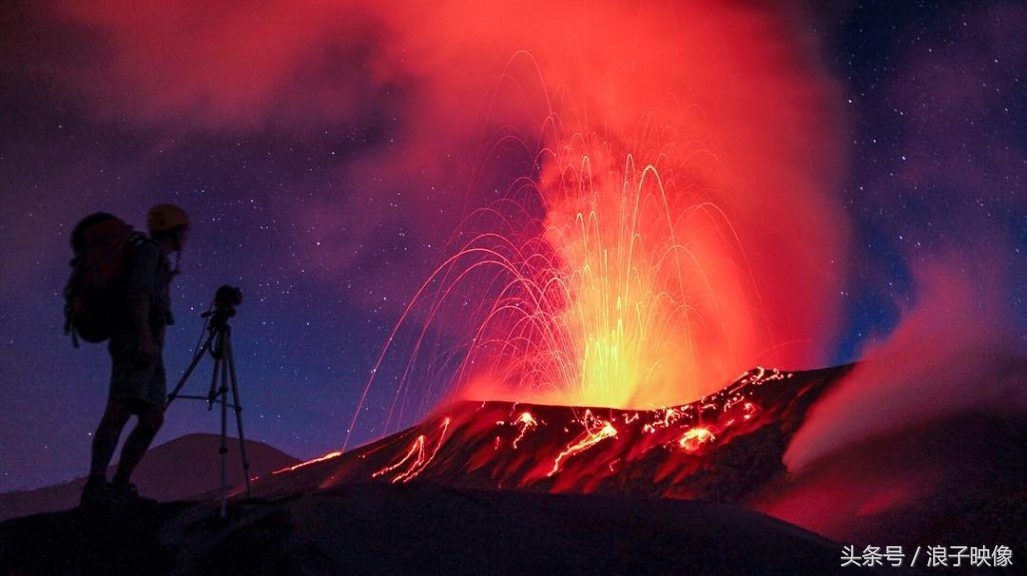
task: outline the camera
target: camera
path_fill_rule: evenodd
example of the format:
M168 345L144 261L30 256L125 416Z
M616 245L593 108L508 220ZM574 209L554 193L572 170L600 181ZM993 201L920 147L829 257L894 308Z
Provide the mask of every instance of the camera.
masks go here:
M232 310L242 302L242 292L240 288L225 284L218 288L215 295L214 302L216 308L222 310Z
M205 312L200 316L210 319L210 330L222 329L226 327L228 319L236 315L235 307L242 303L242 292L240 288L229 285L223 285L216 290L212 310Z

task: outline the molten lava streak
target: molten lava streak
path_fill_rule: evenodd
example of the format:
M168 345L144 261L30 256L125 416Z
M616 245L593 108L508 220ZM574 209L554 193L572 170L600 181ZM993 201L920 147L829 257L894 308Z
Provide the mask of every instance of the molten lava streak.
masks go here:
M561 463L564 459L587 450L598 443L608 438L617 437L617 431L609 420L598 418L592 414L590 410L586 410L585 415L578 421L584 426L584 431L581 436L569 445L555 457L552 470L546 476L551 476L559 472Z
M618 476L620 470L645 461L661 463L653 473L656 480L673 486L676 480L697 470L710 450L728 444L767 423L754 421L763 411L759 408L760 398L775 394L766 385L792 378L790 373L758 368L742 375L731 386L688 405L641 411L538 406L527 409L503 402L459 403L451 406L443 417L403 433L388 445L371 448L371 453L394 454L390 461L378 460L372 476L400 484L418 477L439 478L435 474L469 475L486 469L495 487L541 488L550 491L590 491Z
M310 466L337 458L342 455L342 451L334 451L313 459L305 461L295 465L281 469L273 471L272 475L282 474L292 472L302 468Z
M523 412L514 424L520 428L520 434L513 440L512 445L513 449L517 449L519 443L525 436L528 432L534 429L538 426L538 422L530 412ZM498 423L502 424L502 420Z
M426 447L426 443L432 442L426 435L422 434L418 436L406 454L398 461L374 473L372 478L388 477L392 483L404 483L417 477L432 461L444 442L451 420L448 416L443 419L436 439Z

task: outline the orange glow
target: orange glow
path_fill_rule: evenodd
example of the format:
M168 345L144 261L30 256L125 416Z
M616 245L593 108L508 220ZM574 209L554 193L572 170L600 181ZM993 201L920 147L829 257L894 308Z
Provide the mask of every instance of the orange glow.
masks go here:
M631 481L631 472L639 463L669 497L689 497L689 492L671 488L705 465L704 459L756 431L777 425L796 400L805 396L820 380L793 379L793 374L760 367L740 375L731 385L689 404L646 410L586 409L553 405L530 405L493 401L460 402L447 406L444 415L427 421L368 449L336 467L333 482L378 478L400 483L414 479L447 482L455 478L473 478L472 483L500 488L540 489L551 492L591 492Z
M532 414L528 412L523 412L517 420L516 424L520 426L520 433L515 439L512 444L512 449L517 449L519 443L530 430L535 429L538 425L538 423Z
M565 459L585 451L591 448L607 438L617 437L617 431L610 421L596 417L587 409L580 421L585 429L581 435L565 449L558 454L554 460L553 467L547 475L551 476L560 471L561 462Z
M274 471L271 473L274 475L295 471L295 470L315 464L336 458L342 455L342 451L336 451L324 455L320 457L297 464L293 466Z
M411 298L374 368L361 403L367 398L379 366L402 372L390 389L386 427L405 419L404 409L424 413L445 400L489 400L641 410L685 404L721 389L738 372L764 362L785 365L819 364L836 326L837 292L844 276L848 231L843 209L832 195L844 173L838 88L815 59L801 12L746 5L660 3L643 7L615 3L598 10L558 3L546 7L546 18L518 18L512 3L465 3L443 19L457 35L441 54L463 57L494 82L485 105L470 109L441 90L449 116L432 117L441 127L467 120L468 109L480 111L477 148L466 171L472 181L447 183L466 192L471 210L451 234L444 258ZM476 62L473 54L482 39L502 61ZM476 79L460 73L458 82L437 87L464 89ZM435 34L421 34L416 42L442 42ZM481 23L507 22L502 31Z
M657 431L671 426L685 416L685 409L687 407L682 407L660 408L655 411L659 418L644 426L643 431L647 433L653 433Z
M697 427L688 430L680 439L679 444L682 448L689 452L696 452L702 445L714 442L716 438L712 432L708 428L702 427Z
M389 480L393 483L405 483L417 477L432 461L443 443L451 421L451 417L446 417L442 421L437 439L431 449L430 455L426 450L427 437L423 434L417 436L404 456L398 461L391 465L385 467L372 474L372 478L386 477L396 472Z
M575 135L547 160L537 190L548 206L540 235L518 244L516 235L503 237L487 234L476 236L455 258L484 258L471 266L489 267L509 280L486 313L461 372L463 397L505 398L544 404L637 408L671 405L699 397L710 386L720 386L750 357L759 319L747 311L756 310L756 288L747 273L735 230L717 204L690 194L670 194L655 163L638 166L632 152L616 155L609 144L594 136ZM647 150L640 155L658 161L661 155ZM477 366L490 367L486 377Z
M538 47L511 59L503 73L512 83L540 96L538 133L519 137L532 169L512 182L501 198L469 219L494 225L473 230L449 276L490 272L491 291L456 383L463 398L493 398L545 404L642 409L683 404L720 389L734 374L766 360L809 361L811 336L832 326L822 289L834 284L846 226L818 194L838 169L831 149L820 136L833 130L829 91L815 79L815 67L804 68L805 51L767 33L794 15L782 14L695 8L698 30L653 6L619 19L592 9L541 33L541 39L582 38L570 56ZM721 46L716 58L695 59L691 53ZM672 61L663 61L669 45L683 49ZM816 155L820 170L804 164ZM785 115L752 113L767 108Z

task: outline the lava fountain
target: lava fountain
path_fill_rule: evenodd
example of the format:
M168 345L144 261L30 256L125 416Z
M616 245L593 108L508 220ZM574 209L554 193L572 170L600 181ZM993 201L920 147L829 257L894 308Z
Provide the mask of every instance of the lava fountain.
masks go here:
M541 221L532 220L521 230L476 235L459 252L453 264L495 275L481 324L476 331L455 383L461 396L565 405L650 408L698 398L710 381L721 385L749 359L737 353L749 350L758 328L755 316L746 312L758 309L758 293L734 228L721 208L700 189L684 189L665 179L659 163L671 157L657 147L619 153L612 142L579 134L543 151L538 183L521 189L521 193L536 194L545 211ZM465 281L467 276L455 270L444 276ZM509 199L488 210L494 213L513 201ZM442 291L447 295L458 288L455 284Z
M847 234L841 211L828 194L841 172L834 86L815 61L815 43L792 10L777 14L762 8L657 7L638 9L616 3L594 10L578 10L569 2L552 8L564 16L516 22L488 37L498 45L514 47L489 104L486 123L494 135L478 154L477 181L470 184L493 195L470 213L452 238L450 255L419 288L387 342L362 399L363 407L390 349L412 330L405 367L396 376L386 422L404 424L447 399L489 399L576 406L644 409L686 403L718 390L755 365L819 365L833 327ZM468 6L464 24L472 28L492 21ZM481 40L471 32L455 42L461 44Z

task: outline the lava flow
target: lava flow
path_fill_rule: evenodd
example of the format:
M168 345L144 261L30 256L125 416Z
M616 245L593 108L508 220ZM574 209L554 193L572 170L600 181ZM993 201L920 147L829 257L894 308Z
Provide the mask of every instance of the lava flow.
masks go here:
M299 467L254 483L255 493L269 495L303 486L323 488L373 480L394 483L421 481L462 488L523 490L547 492L604 493L742 501L754 494L771 479L785 473L780 456L811 405L834 382L848 372L848 366L818 371L790 373L760 368L746 372L725 389L688 404L649 410L631 410L538 405L497 401L455 402L416 426L359 449Z

